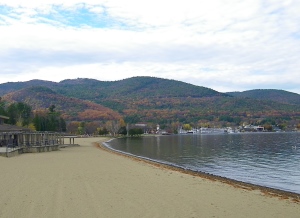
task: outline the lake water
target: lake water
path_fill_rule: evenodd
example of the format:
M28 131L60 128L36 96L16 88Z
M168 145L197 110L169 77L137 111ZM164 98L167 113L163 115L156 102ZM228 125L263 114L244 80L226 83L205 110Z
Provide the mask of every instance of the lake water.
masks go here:
M300 193L300 133L241 133L237 134L195 135L150 136L148 137L115 139L107 143L111 148L134 155L192 170L204 172L245 182L297 193Z

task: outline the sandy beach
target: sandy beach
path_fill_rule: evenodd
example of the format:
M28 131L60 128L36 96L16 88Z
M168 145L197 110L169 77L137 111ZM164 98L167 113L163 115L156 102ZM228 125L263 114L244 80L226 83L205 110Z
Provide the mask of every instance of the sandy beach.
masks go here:
M1 172L0 181L0 217L73 217L182 217L265 217L284 217L295 218L300 216L300 203L292 199L267 195L259 190L249 190L235 187L220 181L214 181L196 176L187 174L157 166L141 161L136 160L109 152L94 145L93 142L104 142L107 138L79 138L74 141L81 146L62 148L58 151L30 154L24 154L10 158L0 157Z

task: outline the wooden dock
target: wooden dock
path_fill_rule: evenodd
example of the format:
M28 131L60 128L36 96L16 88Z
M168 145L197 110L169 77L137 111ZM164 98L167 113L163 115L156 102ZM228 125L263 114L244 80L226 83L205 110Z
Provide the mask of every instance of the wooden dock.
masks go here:
M61 133L53 132L0 132L0 156L8 157L12 157L24 153L33 153L44 152L57 151L60 147L68 145L74 145L74 139L77 136L67 136ZM69 144L65 144L65 138L69 138L70 142Z

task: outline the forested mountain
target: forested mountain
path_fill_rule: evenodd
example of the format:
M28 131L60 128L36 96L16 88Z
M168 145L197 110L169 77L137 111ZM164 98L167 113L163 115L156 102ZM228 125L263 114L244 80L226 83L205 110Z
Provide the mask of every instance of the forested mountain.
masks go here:
M157 97L187 97L185 96L195 97L227 96L227 94L217 92L217 91L207 88L193 85L178 81L149 77L135 77L118 81L100 81L92 79L87 79L81 78L69 80L64 80L58 83L40 80L33 80L25 82L12 82L0 84L0 96L14 91L33 86L44 86L52 89L58 93L74 97L85 99L100 99L124 96L131 97L149 97L149 95Z
M251 98L261 100L269 100L285 104L298 105L300 105L300 95L298 94L282 90L270 89L254 89L256 90L251 90L240 92L230 92L226 93L228 94L235 97L247 98Z
M49 88L41 86L34 86L26 88L13 92L9 93L3 96L2 99L7 102L23 102L31 106L33 110L37 110L41 109L48 108L52 105L55 105L57 111L60 111L66 120L105 120L118 119L121 117L119 113L101 105L92 102L79 99L75 98L71 98L58 94L54 91Z
M237 125L244 121L248 123L259 122L263 120L278 120L283 123L286 120L300 120L299 95L279 90L256 90L240 93L236 92L232 93L221 93L214 90L177 81L150 77L134 77L128 79L107 82L90 79L81 79L65 80L58 83L45 81L36 80L25 82L0 84L0 93L9 93L3 96L3 99L9 101L22 101L29 104L34 108L44 107L45 108L52 104L56 105L57 109L63 112L66 119L73 120L95 120L116 119L122 117L127 123L146 122L165 124L169 124L173 122L201 124L206 122L215 123L232 123Z
M57 85L57 83L49 81L39 80L29 80L31 81L23 82L11 82L0 84L0 96L2 96L8 93L16 91L27 87L36 86L42 86L51 88Z
M162 79L151 77L134 77L132 78L126 79L118 81L108 82L104 82L90 79L86 79L66 80L60 82L56 89L57 92L65 95L74 97L75 95L79 98L88 99L98 101L96 100L126 97L124 98L131 98L166 97L202 97L223 96L227 96L227 94L220 93L214 90L207 88L193 85L173 80Z

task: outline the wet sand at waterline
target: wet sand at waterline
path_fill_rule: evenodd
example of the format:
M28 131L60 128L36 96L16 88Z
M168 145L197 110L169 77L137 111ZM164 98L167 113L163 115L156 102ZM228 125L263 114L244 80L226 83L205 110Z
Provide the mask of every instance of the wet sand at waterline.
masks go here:
M116 217L225 217L300 217L300 203L283 197L274 197L255 189L251 190L235 187L220 181L214 181L168 169L109 152L94 145L93 142L104 142L107 138L79 138L74 141L81 146L62 148L58 151L30 154L24 154L10 158L0 157L1 172L0 181L0 217Z

